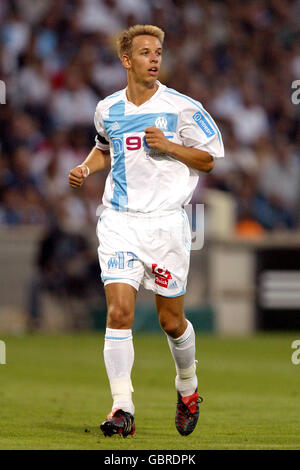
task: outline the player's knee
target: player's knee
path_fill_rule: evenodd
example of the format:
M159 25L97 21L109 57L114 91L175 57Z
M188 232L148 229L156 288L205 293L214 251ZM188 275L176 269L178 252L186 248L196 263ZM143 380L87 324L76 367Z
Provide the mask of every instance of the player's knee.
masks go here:
M180 336L182 329L183 324L182 319L181 317L171 315L167 314L166 315L162 314L161 313L159 320L160 320L160 324L162 328L165 332L168 335L174 338Z
M118 305L113 305L109 307L108 312L107 321L107 325L109 328L118 329L127 329L131 328L133 320L133 313L125 304L124 306Z

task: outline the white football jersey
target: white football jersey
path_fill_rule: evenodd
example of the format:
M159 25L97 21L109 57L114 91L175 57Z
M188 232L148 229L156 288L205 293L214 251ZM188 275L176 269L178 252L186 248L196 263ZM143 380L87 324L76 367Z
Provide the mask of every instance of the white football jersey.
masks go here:
M120 211L129 211L137 213L162 213L177 210L187 204L190 200L199 178L199 172L191 168L167 154L150 147L145 140L145 129L151 126L155 126L163 131L166 137L175 143L203 150L207 152L215 158L224 157L224 149L220 131L212 118L199 102L157 82L158 88L155 94L147 101L138 107L126 98L126 89L121 90L109 96L98 103L95 114L95 126L97 131L96 142L96 147L101 150L110 150L111 160L111 170L107 178L103 198L103 205Z

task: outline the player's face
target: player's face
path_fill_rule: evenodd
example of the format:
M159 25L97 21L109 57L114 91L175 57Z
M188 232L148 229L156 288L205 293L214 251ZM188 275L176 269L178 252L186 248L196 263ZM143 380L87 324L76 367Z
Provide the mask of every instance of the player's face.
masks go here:
M148 35L141 35L135 37L132 42L132 51L131 55L128 59L125 66L134 79L135 81L144 83L149 86L154 84L158 77L161 64L162 46L160 42L156 37Z

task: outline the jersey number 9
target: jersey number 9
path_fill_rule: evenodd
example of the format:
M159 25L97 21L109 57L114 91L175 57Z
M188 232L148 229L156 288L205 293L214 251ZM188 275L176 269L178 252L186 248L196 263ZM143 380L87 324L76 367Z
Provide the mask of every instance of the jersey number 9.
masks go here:
M126 140L126 146L127 150L138 150L141 148L142 142L140 137L138 136L133 136L131 137L127 137Z

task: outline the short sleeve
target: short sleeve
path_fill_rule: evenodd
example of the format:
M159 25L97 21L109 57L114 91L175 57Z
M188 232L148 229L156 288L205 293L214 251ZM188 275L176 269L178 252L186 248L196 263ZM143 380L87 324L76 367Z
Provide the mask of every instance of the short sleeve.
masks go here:
M202 104L196 105L191 104L180 112L180 115L178 132L184 146L196 148L207 152L214 158L219 158L224 157L224 148L221 134L215 122L209 114L201 105Z
M106 133L106 132L101 112L101 100L97 105L94 117L94 122L97 133L95 137L96 147L97 148L104 151L109 149L110 145L109 144L109 139Z

